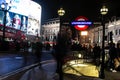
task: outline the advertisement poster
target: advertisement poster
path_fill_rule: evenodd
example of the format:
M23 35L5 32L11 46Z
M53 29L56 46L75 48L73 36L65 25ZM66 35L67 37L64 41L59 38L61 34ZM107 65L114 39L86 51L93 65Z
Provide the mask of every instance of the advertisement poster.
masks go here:
M38 30L39 22L37 20L30 18L29 17L28 29L27 30L27 34L32 35L37 35L39 31Z
M27 31L28 17L23 15L18 14L11 12L7 12L6 17L6 26L9 27L16 28L14 29L20 30L26 32ZM3 25L3 16L1 15L0 18L0 24ZM3 11L1 11L0 14L3 14L2 13Z

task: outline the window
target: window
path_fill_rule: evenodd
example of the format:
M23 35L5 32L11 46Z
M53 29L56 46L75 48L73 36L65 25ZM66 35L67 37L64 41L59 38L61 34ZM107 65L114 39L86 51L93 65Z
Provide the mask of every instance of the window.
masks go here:
M117 35L118 31L119 30L115 30L115 34Z
M119 30L119 36L120 34L120 28Z

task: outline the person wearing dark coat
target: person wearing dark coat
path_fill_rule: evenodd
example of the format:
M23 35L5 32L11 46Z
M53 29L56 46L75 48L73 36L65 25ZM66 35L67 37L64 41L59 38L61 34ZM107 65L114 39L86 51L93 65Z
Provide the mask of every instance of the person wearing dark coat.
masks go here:
M115 58L117 58L117 50L114 43L110 43L109 50L110 62L110 69L112 72L116 72L114 62L115 64Z
M41 62L41 58L43 45L42 42L41 43L39 39L37 39L35 45L35 53L37 60L37 62Z
M95 63L97 59L98 61L100 58L100 54L101 50L99 45L98 47L96 43L93 49L93 54L94 58L93 56Z

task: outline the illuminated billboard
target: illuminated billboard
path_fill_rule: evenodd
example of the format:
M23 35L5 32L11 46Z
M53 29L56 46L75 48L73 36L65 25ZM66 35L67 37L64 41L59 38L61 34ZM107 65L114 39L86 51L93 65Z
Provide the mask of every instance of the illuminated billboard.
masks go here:
M0 0L0 4L1 4L6 1L7 3L12 5L8 13L7 12L7 16L6 20L7 20L6 26L15 28L16 29L24 31L29 35L36 35L40 34L41 17L41 6L35 2L31 0ZM3 24L3 13L1 10L0 15L0 24Z
M31 2L31 0L0 0L0 4L1 4L5 2L7 2L10 6L11 4L11 9L8 11L12 12L17 13L28 16L29 11L27 10L29 10L29 6Z
M10 12L7 12L6 21L6 26L14 28L22 31L26 32L28 23L28 17L23 15L18 14Z
M33 1L32 0L29 6L30 11L29 9L28 12L29 10L28 21L28 25L27 34L34 35L39 35L40 33L41 17L41 6Z

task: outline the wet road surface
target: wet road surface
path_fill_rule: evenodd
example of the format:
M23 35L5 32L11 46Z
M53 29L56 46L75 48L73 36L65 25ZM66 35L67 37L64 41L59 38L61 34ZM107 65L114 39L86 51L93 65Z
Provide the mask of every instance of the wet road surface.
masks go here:
M17 54L7 53L9 54L5 54L1 56L0 54L0 76L4 75L11 72L23 67L30 65L35 63L36 58L35 58L34 54L30 54L30 52L27 56L21 55L23 54L19 54L15 53ZM42 57L41 61L49 60L53 59L53 56L49 53L51 53L51 51L47 51L43 50Z

